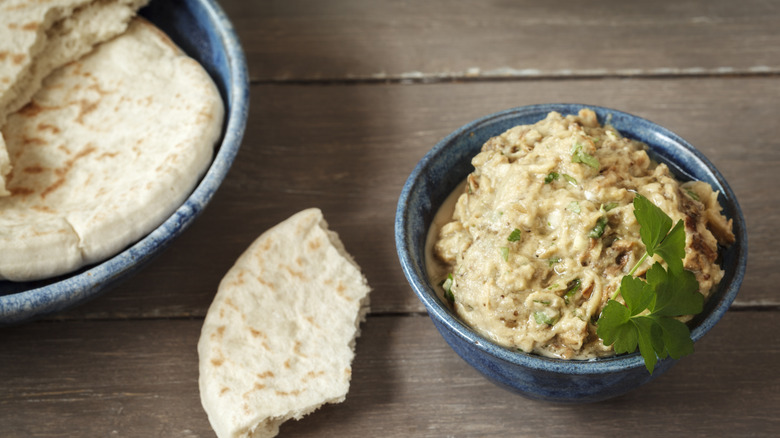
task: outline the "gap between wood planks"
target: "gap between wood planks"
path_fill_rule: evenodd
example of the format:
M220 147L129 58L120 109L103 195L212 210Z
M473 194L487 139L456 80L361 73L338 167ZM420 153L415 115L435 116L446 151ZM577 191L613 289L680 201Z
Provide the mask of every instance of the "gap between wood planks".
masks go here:
M550 81L559 80L610 79L638 79L725 78L743 79L748 78L780 77L780 67L755 66L744 69L737 69L730 67L721 67L713 69L693 68L620 69L616 70L562 70L546 71L534 69L519 70L506 67L492 70L471 69L461 72L430 73L412 72L397 74L378 73L371 75L359 75L334 78L267 78L263 79L251 78L250 85L348 85L375 84L399 84L403 85L445 83L472 82Z

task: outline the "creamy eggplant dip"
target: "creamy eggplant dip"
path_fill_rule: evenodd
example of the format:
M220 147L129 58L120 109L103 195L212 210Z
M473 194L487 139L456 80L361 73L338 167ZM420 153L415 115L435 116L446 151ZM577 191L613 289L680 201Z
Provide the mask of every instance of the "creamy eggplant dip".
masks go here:
M722 215L716 192L706 182L678 182L665 164L656 164L649 156L643 143L624 137L607 123L602 127L593 111L587 109L565 117L554 111L537 124L517 126L487 141L472 161L474 170L439 211L428 236L428 273L457 313L468 325L498 344L521 351L565 359L586 359L614 354L612 347L604 345L596 334L596 322L605 304L619 286L621 280L645 253L632 205L636 193L646 197L676 221L684 220L686 236L685 268L695 274L702 295L709 296L724 274L718 263L718 244L727 245L735 241L730 222ZM660 257L646 259L635 274L641 276Z

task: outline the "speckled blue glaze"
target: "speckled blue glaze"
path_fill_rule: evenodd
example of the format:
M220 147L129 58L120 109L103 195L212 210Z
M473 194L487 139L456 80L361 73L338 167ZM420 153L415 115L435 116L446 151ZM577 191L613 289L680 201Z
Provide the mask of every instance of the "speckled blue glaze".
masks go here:
M679 136L647 120L616 110L588 105L570 104L543 104L516 108L492 114L467 124L446 137L422 158L405 183L399 199L395 220L395 240L401 267L415 293L424 304L434 324L448 344L467 362L498 385L531 398L557 402L593 402L621 395L648 382L670 368L676 361L669 359L660 361L651 377L638 353L585 361L556 360L514 351L495 345L466 326L437 295L426 274L424 248L427 231L438 208L450 193L473 169L470 162L486 140L516 125L534 123L542 119L551 111L574 115L585 106L594 110L602 123L607 120L625 136L649 144L653 158L668 165L681 180L704 180L720 192L719 200L727 217L732 219L737 243L722 251L725 276L703 311L693 322L692 337L696 342L718 322L734 300L744 276L747 260L747 235L744 218L734 194L721 174L706 157Z
M225 177L238 151L246 124L249 102L248 76L244 54L230 22L216 2L211 0L154 0L139 13L160 28L189 55L199 61L213 78L226 105L226 117L221 140L210 168L187 200L161 225L144 238L112 258L94 266L88 266L76 272L47 280L20 283L0 281L0 325L14 324L66 309L96 296L121 279L137 271L181 234L204 209Z

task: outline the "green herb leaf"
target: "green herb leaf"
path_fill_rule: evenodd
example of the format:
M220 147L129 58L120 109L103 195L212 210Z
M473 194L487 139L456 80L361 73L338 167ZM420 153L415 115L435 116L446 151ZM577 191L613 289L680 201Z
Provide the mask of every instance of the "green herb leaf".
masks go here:
M544 183L547 184L548 184L558 179L559 178L559 174L556 172L550 172L545 178Z
M700 201L700 198L697 193L696 193L689 189L686 189L686 192L688 196L697 201Z
M605 212L607 212L619 206L619 203L617 202L609 202L605 204L602 204L601 209Z
M506 247L502 246L503 247L499 247L499 251L501 256L504 261L508 261L509 249L510 248Z
M635 216L640 225L640 236L642 241L646 248L646 252L651 256L655 254L656 249L672 227L673 223L670 217L658 207L642 195L637 194L634 199L633 203Z
M669 269L676 273L683 271L683 260L685 257L685 234L683 221L679 220L673 228L659 244L655 249L655 253L662 257L666 262Z
M693 342L690 337L690 329L675 317L697 314L702 311L704 298L698 291L699 286L693 273L683 269L685 231L681 220L672 229L672 220L663 211L641 195L637 195L634 200L635 215L640 225L640 236L646 247L646 253L632 270L632 274L647 257L657 253L667 262L668 270L657 262L645 273L645 280L628 275L623 277L617 293L607 302L597 322L597 334L606 345L612 345L617 354L634 352L638 348L651 375L658 361L670 356L676 359L693 352ZM615 300L617 294L622 295L625 305Z
M673 317L696 314L703 310L703 297L698 291L699 286L694 274L689 271L683 270L678 273L664 270L662 266L657 262L646 272L647 285L654 290L656 298L651 305L647 306L655 315Z
M521 239L521 235L522 233L520 229L515 228L509 235L507 239L510 242L516 242L520 240Z
M450 272L447 277L441 285L444 290L445 294L445 298L452 302L456 301L452 291L452 287L454 284L454 280L453 276Z
M541 324L554 325L557 320L558 319L552 318L544 312L542 311L537 311L535 312L534 313L534 320L535 320L537 324Z
M548 264L550 267L560 262L561 260L561 258L557 256L554 256L548 259Z
M581 209L578 202L576 201L571 201L566 208L567 210L571 211L576 214L580 214L581 213Z
M564 301L568 304L570 299L580 290L581 286L581 281L578 277L570 282L567 286L567 290L564 295Z
M600 165L599 160L587 153L582 150L583 146L575 142L572 148L572 163L581 163L589 166L595 169L599 169Z
M578 186L578 181L573 177L567 174L562 174L563 178L572 185L574 186Z
M608 220L606 216L602 216L597 222L593 229L589 232L588 236L591 238L597 239L601 237L605 230Z

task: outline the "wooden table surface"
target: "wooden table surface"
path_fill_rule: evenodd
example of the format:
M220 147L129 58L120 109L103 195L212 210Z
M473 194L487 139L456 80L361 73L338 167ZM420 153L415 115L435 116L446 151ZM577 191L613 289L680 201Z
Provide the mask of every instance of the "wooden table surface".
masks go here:
M760 0L668 1L431 1L305 0L265 1L221 0L245 48L251 79L251 112L241 150L225 182L201 217L165 252L141 272L86 305L42 320L0 330L0 437L214 437L199 400L196 344L203 318L222 276L248 244L266 229L303 208L318 206L361 266L372 288L372 308L357 344L351 388L346 401L282 425L281 436L325 437L570 436L776 436L780 431L780 296L777 292L780 281L780 121L780 2ZM648 385L617 399L589 405L559 405L532 401L494 386L459 358L440 337L401 273L394 246L393 219L399 191L416 162L443 136L476 117L515 106L548 102L575 102L612 107L655 121L689 140L715 164L730 183L745 213L749 235L749 265L740 294L721 322L696 345L696 352Z

